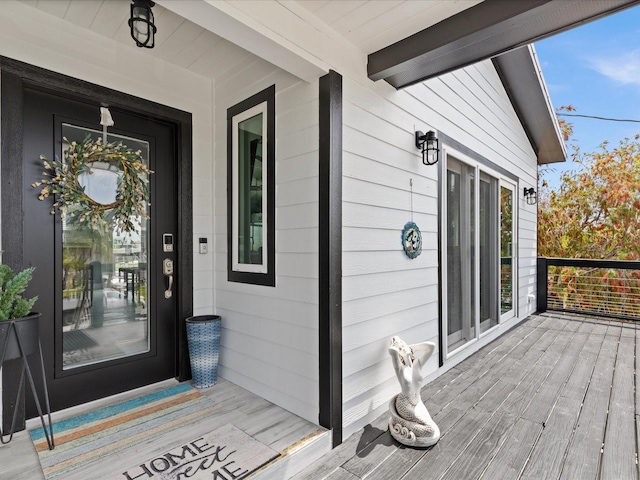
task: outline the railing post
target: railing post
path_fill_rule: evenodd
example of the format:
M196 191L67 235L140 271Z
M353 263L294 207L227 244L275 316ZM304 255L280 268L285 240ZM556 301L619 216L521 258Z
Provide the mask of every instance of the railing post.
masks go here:
M537 257L537 293L536 297L537 303L537 313L544 313L547 309L548 280L548 269L547 258L543 257Z

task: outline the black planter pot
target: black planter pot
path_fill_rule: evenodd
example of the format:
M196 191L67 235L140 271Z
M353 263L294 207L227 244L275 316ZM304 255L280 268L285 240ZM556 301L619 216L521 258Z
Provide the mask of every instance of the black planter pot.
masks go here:
M12 402L12 412L9 429L6 427L10 417L2 418L4 427L0 430L0 443L5 444L10 442L16 429L19 413L24 411L24 394L25 380L31 389L50 450L54 448L54 441L51 420L50 407L42 355L39 339L39 319L42 314L32 312L29 316L17 319L0 321L0 369L5 362L21 359L22 364L21 373L9 379L10 382L15 381L15 386L9 389L16 392L15 401ZM41 371L45 411L43 411L27 356L38 353L37 360ZM24 417L22 417L20 429L24 429ZM48 428L45 422L45 413L48 418ZM3 387L7 385L3 377ZM3 416L10 412L3 412ZM4 436L8 435L7 441Z
M29 355L38 352L39 342L39 319L42 314L32 312L29 316L5 321L0 321L0 362L20 358L22 354ZM19 349L21 345L23 352ZM18 341L19 336L20 344Z

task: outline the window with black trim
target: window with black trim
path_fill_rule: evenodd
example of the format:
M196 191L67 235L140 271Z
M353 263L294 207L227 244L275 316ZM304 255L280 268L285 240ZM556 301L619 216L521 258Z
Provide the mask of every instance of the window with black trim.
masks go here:
M275 124L275 86L272 86L228 109L227 114L227 180L228 198L227 207L228 229L228 281L275 286Z

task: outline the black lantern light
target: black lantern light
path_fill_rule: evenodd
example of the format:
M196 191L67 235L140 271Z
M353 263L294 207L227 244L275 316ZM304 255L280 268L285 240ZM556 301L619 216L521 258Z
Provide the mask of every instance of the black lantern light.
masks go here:
M421 150L423 165L434 165L438 160L438 155L439 149L438 144L438 140L434 131L429 131L425 134L420 131L415 131L415 144L417 148Z
M532 187L529 188L525 187L524 190L524 196L528 205L533 205L537 203L537 194L534 188Z
M154 18L151 8L156 4L150 0L134 0L130 6L131 14L128 23L130 27L131 35L138 47L153 48L155 34L157 30L154 24Z

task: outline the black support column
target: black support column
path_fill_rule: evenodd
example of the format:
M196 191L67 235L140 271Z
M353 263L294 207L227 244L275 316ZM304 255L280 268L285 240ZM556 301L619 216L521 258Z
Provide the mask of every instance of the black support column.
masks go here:
M333 70L326 75L320 78L319 85L319 335L320 425L332 430L334 448L342 442L342 424L343 420L342 401L342 76Z

